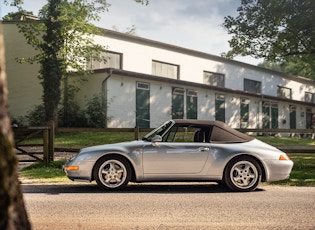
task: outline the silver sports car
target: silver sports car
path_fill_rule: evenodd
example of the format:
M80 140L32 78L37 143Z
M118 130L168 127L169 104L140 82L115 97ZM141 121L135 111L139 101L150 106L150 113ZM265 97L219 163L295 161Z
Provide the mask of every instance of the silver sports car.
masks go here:
M117 190L125 188L129 181L136 182L199 181L214 181L225 184L234 191L253 191L261 181L274 181L287 179L294 164L285 153L265 143L237 131L218 121L184 120L169 120L143 137L142 140L84 148L64 165L64 169L69 179L77 181L96 181L99 187L106 190Z

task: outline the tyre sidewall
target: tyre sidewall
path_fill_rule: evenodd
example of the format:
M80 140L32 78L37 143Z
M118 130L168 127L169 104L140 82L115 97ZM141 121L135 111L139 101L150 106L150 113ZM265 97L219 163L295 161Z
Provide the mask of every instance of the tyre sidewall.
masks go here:
M96 164L95 165L93 172L93 176L97 183L97 184L102 190L113 191L121 190L125 188L129 182L131 178L131 167L129 163L125 158L118 156L105 156L98 160ZM99 171L104 162L108 161L109 160L113 160L118 161L122 163L126 169L126 174L127 174L124 182L120 185L116 187L109 187L102 183L102 181L99 177Z
M225 183L231 190L239 192L247 192L255 190L261 181L262 173L262 171L260 166L257 161L253 158L248 156L240 156L242 157L237 157L233 159L228 163L224 172L224 181ZM255 166L258 174L258 177L255 183L249 187L247 188L241 188L235 185L232 180L233 180L230 175L231 173L232 168L237 162L241 162L239 161L245 161L249 162Z

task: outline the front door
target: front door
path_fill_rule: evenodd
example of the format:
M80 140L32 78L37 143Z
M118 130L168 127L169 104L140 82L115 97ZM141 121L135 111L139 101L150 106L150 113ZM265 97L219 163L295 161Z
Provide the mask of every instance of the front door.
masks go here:
M137 82L136 97L136 126L140 128L149 128L150 126L150 85L147 83Z
M143 170L146 178L150 177L150 174L158 174L162 177L168 177L173 174L196 174L201 172L207 160L210 150L210 143L185 143L163 142L159 142L152 145L145 146L143 149ZM184 177L186 175L181 175Z
M270 129L270 103L268 102L263 102L262 107L262 112L263 116L262 121L262 128L265 129Z
M290 106L290 129L296 129L296 107L294 106Z
M278 120L278 105L276 104L271 104L271 128L273 129L277 129L279 127Z

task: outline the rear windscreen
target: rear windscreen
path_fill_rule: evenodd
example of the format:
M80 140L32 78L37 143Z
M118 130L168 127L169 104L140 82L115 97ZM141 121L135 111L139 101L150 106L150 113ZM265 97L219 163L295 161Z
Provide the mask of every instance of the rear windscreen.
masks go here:
M247 142L253 139L253 138L237 131L233 129L225 127L227 129L223 129L219 127L215 126L214 126L212 130L210 141L211 142L221 142L232 143Z

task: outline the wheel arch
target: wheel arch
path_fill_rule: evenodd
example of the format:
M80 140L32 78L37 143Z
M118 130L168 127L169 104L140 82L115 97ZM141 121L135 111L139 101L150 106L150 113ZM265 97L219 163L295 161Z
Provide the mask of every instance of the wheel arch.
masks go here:
M95 180L94 175L94 173L93 173L98 162L103 160L104 158L111 157L119 157L124 159L129 165L131 169L131 180L132 182L136 181L136 175L134 167L129 158L122 154L118 153L107 153L98 158L95 162L91 171L91 181L93 181Z
M239 154L239 155L232 157L226 164L224 168L222 176L223 175L224 175L226 171L227 167L232 160L242 157L246 157L251 158L257 162L261 169L262 174L261 181L261 182L265 182L267 177L266 170L265 166L264 165L260 159L255 156L254 156L250 154Z

